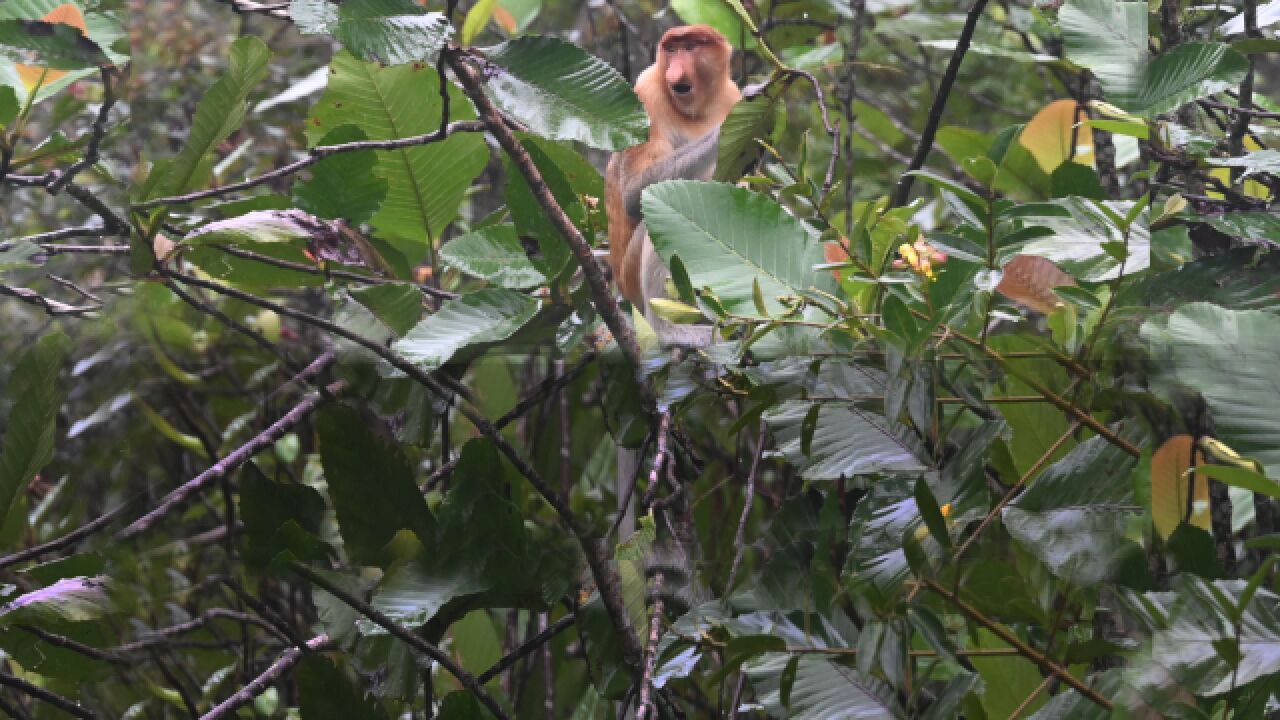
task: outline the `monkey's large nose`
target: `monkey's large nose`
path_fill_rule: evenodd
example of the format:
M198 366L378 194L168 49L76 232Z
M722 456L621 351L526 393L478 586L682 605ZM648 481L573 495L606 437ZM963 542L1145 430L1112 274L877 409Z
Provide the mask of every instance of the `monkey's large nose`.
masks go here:
M687 82L682 81L671 84L671 88L674 93L682 96L688 94L692 89L692 85Z

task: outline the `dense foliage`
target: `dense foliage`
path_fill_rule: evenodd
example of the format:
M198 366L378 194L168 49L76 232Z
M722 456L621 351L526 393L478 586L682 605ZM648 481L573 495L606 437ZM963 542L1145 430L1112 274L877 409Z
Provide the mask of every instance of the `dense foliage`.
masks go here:
M1280 708L1280 593L1273 555L1280 473L1280 217L1271 211L1280 183L1280 3L1086 0L818 0L543 3L538 0L228 0L6 0L0 11L0 710L14 717L594 718L617 717L939 718L1259 718ZM644 192L646 226L674 276L664 317L715 328L710 347L664 349L644 319L616 301L603 268L603 165L609 154L645 140L648 118L630 86L667 26L710 22L740 47L732 68L746 95L723 127L716 182L667 181Z

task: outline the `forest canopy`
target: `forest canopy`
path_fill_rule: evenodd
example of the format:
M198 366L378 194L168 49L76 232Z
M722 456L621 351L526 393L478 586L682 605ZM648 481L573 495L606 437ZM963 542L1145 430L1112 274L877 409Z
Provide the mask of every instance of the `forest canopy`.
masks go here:
M16 718L885 718L1263 718L1280 712L1280 580L1276 572L1280 442L1280 3L1086 0L594 0L579 4L529 0L8 0L0 3L0 713ZM733 45L727 73L743 94L719 127L713 174L671 173L635 192L667 296L626 302L610 278L607 163L673 124L632 89L671 27L706 24Z

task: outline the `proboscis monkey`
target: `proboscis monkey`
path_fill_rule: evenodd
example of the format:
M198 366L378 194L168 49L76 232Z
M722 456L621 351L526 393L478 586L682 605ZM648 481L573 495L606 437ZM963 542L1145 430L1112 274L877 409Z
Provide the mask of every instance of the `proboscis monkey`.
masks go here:
M715 168L720 126L742 95L728 73L732 47L718 31L704 24L670 29L660 41L656 61L639 75L634 88L650 118L650 140L612 156L606 174L606 210L609 222L610 266L623 295L647 315L649 298L663 297L669 273L650 241L641 216L641 193L649 184L672 179L711 179Z

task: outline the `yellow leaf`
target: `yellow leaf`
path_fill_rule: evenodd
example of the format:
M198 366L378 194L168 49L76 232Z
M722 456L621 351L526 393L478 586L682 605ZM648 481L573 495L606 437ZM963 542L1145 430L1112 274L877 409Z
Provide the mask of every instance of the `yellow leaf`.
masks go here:
M1051 173L1069 158L1074 162L1093 167L1093 145L1092 130L1086 125L1074 126L1087 120L1087 116L1074 100L1065 99L1052 102L1043 108L1027 123L1019 137L1019 141L1033 156L1046 173ZM1072 140L1074 136L1075 142L1075 151L1072 155Z
M479 0L467 14L462 26L461 35L462 44L469 45L478 34L485 28L492 16L497 4L497 0Z
M1151 512L1154 527L1161 537L1167 539L1186 518L1191 524L1206 530L1211 528L1210 508L1207 477L1196 473L1192 490L1192 511L1189 517L1187 513L1188 483L1192 482L1192 475L1187 472L1191 466L1191 455L1193 439L1190 435L1179 435L1170 438L1153 454L1151 464Z

